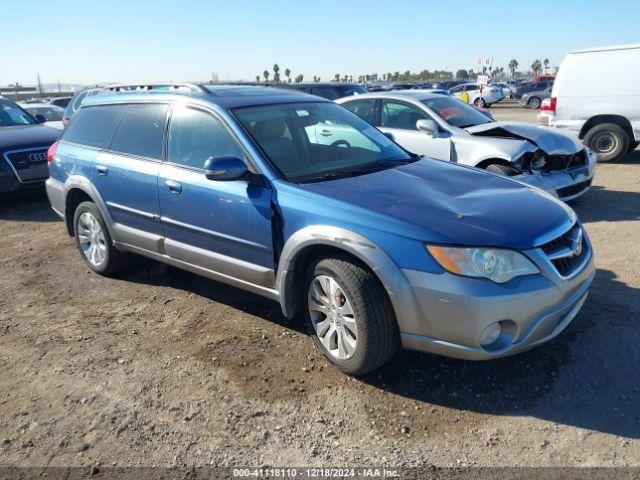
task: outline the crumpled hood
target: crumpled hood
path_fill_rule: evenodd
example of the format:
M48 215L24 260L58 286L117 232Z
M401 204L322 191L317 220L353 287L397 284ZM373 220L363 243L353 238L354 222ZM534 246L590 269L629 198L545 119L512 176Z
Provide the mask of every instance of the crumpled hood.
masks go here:
M302 184L298 187L321 195L329 202L338 201L364 209L362 221L369 224L376 219L364 218L367 212L386 215L386 221L378 223L387 227L395 220L394 233L429 242L462 245L487 246L526 249L540 245L542 237L574 220L576 216L569 207L545 193L515 181L479 170L430 159L423 160L396 168L359 176L315 183ZM358 222L358 215L354 213L353 221ZM336 207L327 205L328 210Z
M492 122L469 127L464 129L472 135L502 138L509 138L529 141L550 155L563 155L576 153L584 147L577 137L563 132L553 128L540 126L519 122L511 122L502 121L498 122Z
M60 131L45 125L39 124L35 125L25 125L0 127L0 152L17 149L32 147L40 147L49 146L57 140L60 134Z

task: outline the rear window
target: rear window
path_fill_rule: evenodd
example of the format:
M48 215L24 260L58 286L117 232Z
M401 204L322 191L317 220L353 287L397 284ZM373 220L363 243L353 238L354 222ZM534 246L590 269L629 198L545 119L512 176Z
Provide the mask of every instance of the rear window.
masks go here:
M111 143L110 150L133 155L157 159L162 159L162 148L168 105L164 104L133 104L125 114L120 122L114 137Z
M87 107L80 109L67 128L62 138L65 141L98 148L106 148L121 117L129 105L108 105L102 106Z

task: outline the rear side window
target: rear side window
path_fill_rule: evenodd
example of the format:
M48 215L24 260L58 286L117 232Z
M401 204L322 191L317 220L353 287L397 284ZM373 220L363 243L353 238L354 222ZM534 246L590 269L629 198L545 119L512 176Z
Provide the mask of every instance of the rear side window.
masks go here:
M121 117L128 105L107 105L103 106L88 107L80 109L67 128L62 138L65 141L98 148L106 148Z
M371 99L362 100L354 101L348 103L343 105L350 111L369 123L375 124L375 100Z
M110 146L110 150L133 155L157 159L162 159L162 148L168 105L160 104L133 104L125 114L119 124Z

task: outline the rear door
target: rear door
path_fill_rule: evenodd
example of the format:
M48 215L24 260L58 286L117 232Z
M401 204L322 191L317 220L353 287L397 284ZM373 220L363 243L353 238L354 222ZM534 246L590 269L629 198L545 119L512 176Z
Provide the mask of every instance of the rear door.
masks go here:
M114 233L117 240L137 247L156 252L161 251L162 227L160 220L157 179L162 162L163 142L169 105L157 103L140 103L127 106L118 125L108 148L101 152L95 157L92 167L92 181L105 203L114 222Z
M416 124L418 120L427 119L435 121L428 113L414 105L396 100L382 100L380 111L380 128L383 132L391 134L396 142L410 152L446 161L450 161L451 144L449 132L441 131L435 135L430 135L417 129Z
M172 112L167 141L167 161L162 167L158 182L161 213L165 236L165 251L170 257L225 275L260 286L272 287L274 282L274 263L271 221L271 189L267 184L251 176L244 179L228 181L214 181L206 178L204 172L204 162L210 157L230 155L247 159L246 154L240 144L221 119L207 111L186 106L175 106Z

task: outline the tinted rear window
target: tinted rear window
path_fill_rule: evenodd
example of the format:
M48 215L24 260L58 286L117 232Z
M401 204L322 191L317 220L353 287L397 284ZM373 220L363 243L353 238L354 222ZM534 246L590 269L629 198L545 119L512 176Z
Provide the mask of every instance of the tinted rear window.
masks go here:
M110 150L149 158L162 159L163 136L165 127L168 105L158 104L133 104L125 114L120 123L110 146Z
M79 110L67 128L62 138L65 141L98 148L106 148L121 117L129 105L108 105L83 108Z

